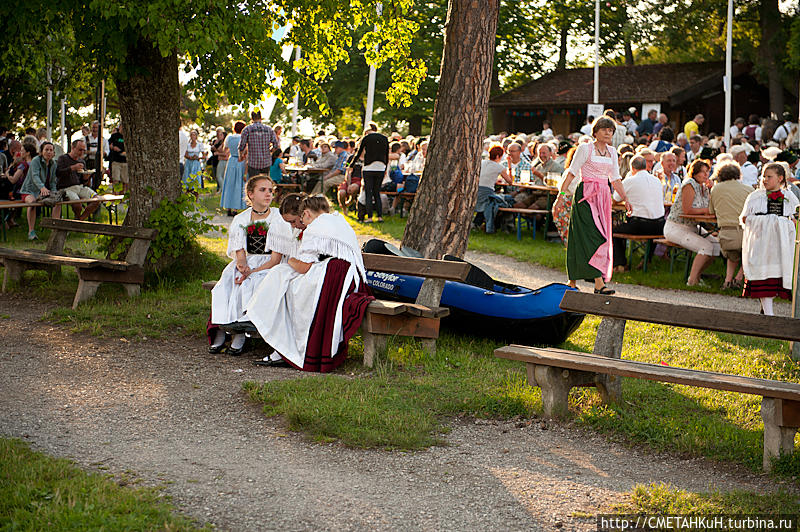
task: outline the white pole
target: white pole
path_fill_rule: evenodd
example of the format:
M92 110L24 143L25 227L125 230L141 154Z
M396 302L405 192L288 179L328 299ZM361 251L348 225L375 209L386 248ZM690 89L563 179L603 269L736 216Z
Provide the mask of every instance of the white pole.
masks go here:
M725 91L725 106L724 139L726 150L730 149L731 110L731 105L733 85L732 74L732 30L733 8L733 0L728 0L726 43L726 71L724 87Z
M368 89L364 123L364 129L367 129L369 122L372 121L372 117L374 104L374 98L376 75L376 71L375 67L371 65L369 70ZM382 13L382 4L379 3L375 6L379 17ZM377 24L374 29L377 31Z
M593 103L598 104L599 102L599 47L600 25L600 4L599 0L595 0L595 54L594 77Z
M62 97L60 108L60 122L61 126L60 143L65 152L69 151L67 148L66 129L65 123L66 121L66 100Z
M296 90L294 96L293 100L292 121L292 137L298 136L298 124L299 102L299 90ZM295 51L295 61L299 61L301 57L301 48L297 47Z
M47 140L52 140L52 135L53 101L53 93L52 89L48 87L47 94L47 116L46 120Z

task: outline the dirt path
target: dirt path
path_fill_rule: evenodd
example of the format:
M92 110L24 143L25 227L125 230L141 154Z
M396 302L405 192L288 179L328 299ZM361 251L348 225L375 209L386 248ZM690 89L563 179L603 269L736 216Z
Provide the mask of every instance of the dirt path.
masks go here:
M528 530L596 530L594 520L576 516L596 513L621 499L636 483L667 482L686 490L733 489L764 491L776 488L774 480L736 467L633 450L567 424L524 420L499 423L454 419L445 446L414 453L354 450L337 444L313 444L286 430L281 420L267 419L240 392L242 381L295 378L300 375L290 370L252 367L252 356L239 358L207 354L204 339L134 342L119 338L102 340L36 321L48 308L15 295L0 295L0 314L4 331L0 343L0 434L27 440L36 448L56 456L71 457L87 468L118 473L129 472L147 486L163 484L181 511L225 530ZM561 274L496 256L469 254L492 273L532 286L561 278ZM694 295L622 286L620 292L634 297L689 298ZM704 304L728 308L740 307L739 299L701 295Z

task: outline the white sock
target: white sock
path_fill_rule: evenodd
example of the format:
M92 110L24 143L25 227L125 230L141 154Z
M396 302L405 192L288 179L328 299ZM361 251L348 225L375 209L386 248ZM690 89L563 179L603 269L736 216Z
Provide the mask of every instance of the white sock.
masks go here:
M239 333L234 335L230 347L233 349L240 349L245 344L246 337L244 333Z
M773 307L773 297L763 297L765 298L760 298L761 304L763 310L765 315L774 316Z
M225 342L226 334L222 329L217 329L217 331L213 342L213 346L216 347L220 346Z

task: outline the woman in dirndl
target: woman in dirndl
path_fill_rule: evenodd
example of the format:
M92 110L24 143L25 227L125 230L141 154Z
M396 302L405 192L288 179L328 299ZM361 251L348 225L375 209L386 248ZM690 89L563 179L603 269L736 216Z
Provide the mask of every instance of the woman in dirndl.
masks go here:
M592 128L593 142L580 145L576 150L560 189L554 208L560 207L569 193L571 181L579 175L581 182L575 190L570 221L566 263L570 287L576 288L577 279L594 280L595 293L609 295L616 292L606 286L612 275L613 257L611 213L612 199L609 183L622 198L629 214L632 210L621 183L617 154L611 143L616 127L614 121L602 115L594 121Z

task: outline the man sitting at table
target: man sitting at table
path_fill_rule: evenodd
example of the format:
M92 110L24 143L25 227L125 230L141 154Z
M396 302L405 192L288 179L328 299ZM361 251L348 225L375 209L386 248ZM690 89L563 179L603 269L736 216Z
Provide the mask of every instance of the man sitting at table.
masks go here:
M325 196L330 189L338 186L345 181L345 166L349 155L347 151L348 143L343 141L336 141L334 144L334 154L336 158L333 168L330 172L325 173L323 177L315 188L315 192L321 192Z
M564 170L564 166L555 160L553 146L550 144L540 144L538 148L538 157L533 163L531 171L533 175L544 181L549 173L557 173L560 177Z
M626 222L614 228L614 233L620 233L642 235L663 235L664 217L665 212L664 207L661 181L646 170L647 163L643 155L636 155L631 160L631 173L622 182L628 200L632 207L632 212ZM613 238L613 257L615 270L623 271L629 268L625 252L626 239L620 238ZM617 201L621 201L621 197L616 192L613 197Z
M531 175L530 184L534 185L543 186L544 182L541 176L547 175L540 171L535 172L528 162L521 158L521 149L517 144L513 143L508 148L508 161L515 181L519 182L522 171L529 170ZM534 209L542 210L547 209L547 197L536 191L524 188L513 195L513 208ZM539 155L540 169L542 168L541 163L543 155L547 160L547 162L551 162L550 155L551 151L548 145L542 144L539 148Z
M82 158L86 150L86 144L81 138L72 142L71 151L59 157L56 165L57 188L64 191L68 200L88 199L97 196L94 190L86 186L92 175L83 176L77 172L83 171L85 167ZM80 204L73 204L73 210L78 220L85 220L99 208L99 203L90 203L85 208Z

